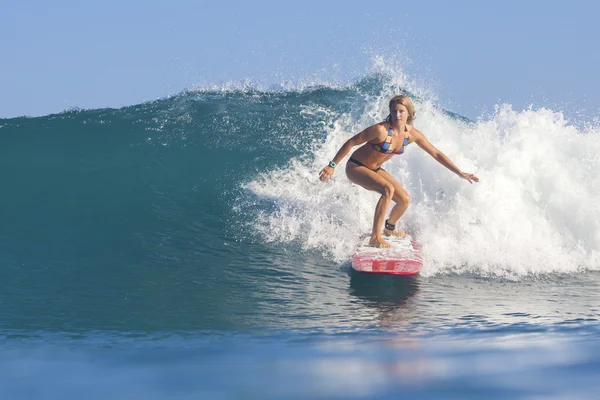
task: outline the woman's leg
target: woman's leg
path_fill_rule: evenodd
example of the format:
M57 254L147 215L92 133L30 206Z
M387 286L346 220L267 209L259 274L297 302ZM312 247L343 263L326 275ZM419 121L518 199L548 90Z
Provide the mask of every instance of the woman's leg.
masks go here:
M384 240L382 236L382 228L386 212L394 195L394 186L384 177L366 167L355 164L349 161L346 165L346 174L352 182L366 189L380 193L381 197L378 202L375 211L370 246L379 247L390 247L389 243Z
M380 169L377 174L394 186L394 195L392 199L395 203L391 211L388 219L388 223L394 225L406 211L410 202L410 196L406 191L387 171ZM390 230L384 229L384 234L388 236L407 236L404 232L397 230Z

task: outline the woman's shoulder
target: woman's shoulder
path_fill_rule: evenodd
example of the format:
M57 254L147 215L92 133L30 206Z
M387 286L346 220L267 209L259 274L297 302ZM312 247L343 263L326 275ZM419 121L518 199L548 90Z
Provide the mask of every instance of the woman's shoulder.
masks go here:
M390 128L386 128L386 122L379 122L381 123L376 123L366 128L365 130L370 132L372 133L383 134L383 133L387 134L387 130Z
M390 124L386 121L382 121L371 126L373 129L387 134L387 133L390 128Z
M365 140L373 143L377 143L382 141L384 136L387 134L385 127L382 123L376 123L369 126L362 131L361 134Z
M420 139L424 137L424 136L421 131L420 131L413 126L415 125L408 125L409 124L406 125L410 142L411 143L413 143L419 141Z
M421 132L412 125L407 124L406 127L410 135L417 137L419 137L423 135Z

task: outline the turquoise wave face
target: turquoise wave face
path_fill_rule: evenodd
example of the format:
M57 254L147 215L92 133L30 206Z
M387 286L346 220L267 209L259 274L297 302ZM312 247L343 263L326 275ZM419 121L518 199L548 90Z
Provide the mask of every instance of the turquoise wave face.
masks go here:
M227 203L228 194L255 173L285 163L291 157L307 154L309 143L324 136L322 116L302 113L303 107L310 106L328 107L353 94L329 89L318 89L301 93L280 93L276 94L247 92L225 93L188 93L169 99L117 110L97 110L72 112L40 118L4 120L0 131L0 149L4 171L10 171L4 182L4 195L0 201L12 224L3 228L6 235L18 226L59 226L85 232L92 227L93 232L110 221L122 223L126 216L138 215L146 221L150 216L169 212L170 205L184 199L195 204L194 208L222 219L218 206L224 204L222 212L232 205ZM85 220L90 226L83 226Z
M212 306L212 301L237 284L255 287L254 279L244 280L255 268L252 259L264 261L267 251L244 226L248 216L236 209L242 185L262 173L283 165L293 157L311 157L312 144L325 138L325 128L337 115L361 104L364 88L358 86L342 89L316 88L292 92L260 92L251 90L234 92L187 92L171 98L120 109L82 110L36 118L18 118L0 121L0 157L3 173L0 237L0 291L6 302L27 297L30 301L18 301L8 320L8 327L53 327L59 330L87 325L119 326L119 321L131 321L136 312L155 314L147 307L161 309L148 299L155 295L164 296L165 304L177 304L179 309L210 309L203 325L216 327L229 325L224 318L207 323L228 301ZM129 316L115 311L120 300L126 302ZM89 307L95 308L102 318L87 318ZM56 320L52 317L64 311L74 317ZM148 329L145 318L133 318ZM240 299L240 308L253 302ZM362 83L375 91L374 84ZM109 314L121 315L115 320ZM197 269L204 271L198 278Z

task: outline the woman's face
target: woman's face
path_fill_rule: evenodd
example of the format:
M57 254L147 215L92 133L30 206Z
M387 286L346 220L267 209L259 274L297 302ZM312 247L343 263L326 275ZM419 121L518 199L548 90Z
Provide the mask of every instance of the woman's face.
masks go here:
M390 111L392 122L406 124L409 117L409 112L407 108L403 105L401 104L393 104L391 108L390 107Z

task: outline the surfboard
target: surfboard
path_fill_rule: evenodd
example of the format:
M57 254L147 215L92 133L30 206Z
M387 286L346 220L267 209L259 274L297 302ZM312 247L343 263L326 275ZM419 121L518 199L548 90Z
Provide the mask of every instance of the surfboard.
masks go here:
M406 275L413 275L419 273L423 265L420 246L414 239L409 236L405 238L393 237L385 237L385 240L392 246L389 248L377 248L368 246L370 236L366 236L356 249L352 257L352 268L357 271L361 272L377 274Z

